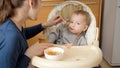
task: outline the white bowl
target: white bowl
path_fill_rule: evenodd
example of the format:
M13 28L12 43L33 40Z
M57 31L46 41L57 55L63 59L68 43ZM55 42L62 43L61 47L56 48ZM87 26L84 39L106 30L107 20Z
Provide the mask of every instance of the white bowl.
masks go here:
M64 49L63 49L59 47L51 47L44 50L44 52L45 58L51 60L58 60L62 59L64 53Z

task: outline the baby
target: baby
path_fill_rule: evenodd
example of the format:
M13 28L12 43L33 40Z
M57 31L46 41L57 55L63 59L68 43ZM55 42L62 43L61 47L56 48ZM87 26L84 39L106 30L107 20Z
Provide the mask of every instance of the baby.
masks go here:
M69 22L65 22L68 23L67 25L63 23L59 24L59 25L56 30L57 31L54 31L50 32L49 37L48 39L50 43L61 44L68 44L73 43L71 44L79 46L82 45L87 45L87 41L85 37L85 34L88 27L90 23L90 16L88 12L82 10L78 10L74 12L73 12L70 18Z

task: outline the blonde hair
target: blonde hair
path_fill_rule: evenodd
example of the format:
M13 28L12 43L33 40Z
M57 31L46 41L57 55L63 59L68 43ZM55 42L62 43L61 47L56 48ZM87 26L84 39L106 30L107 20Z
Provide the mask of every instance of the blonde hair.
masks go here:
M77 15L81 14L81 15L85 16L86 20L86 23L89 27L91 20L89 13L83 10L76 10L78 11L74 11L73 14L77 14Z

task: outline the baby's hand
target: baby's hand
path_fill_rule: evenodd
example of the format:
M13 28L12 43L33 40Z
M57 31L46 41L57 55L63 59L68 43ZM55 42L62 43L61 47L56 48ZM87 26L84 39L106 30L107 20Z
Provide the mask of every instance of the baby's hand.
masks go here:
M67 43L69 44L65 44L65 45L67 48L71 48L73 44L71 43Z

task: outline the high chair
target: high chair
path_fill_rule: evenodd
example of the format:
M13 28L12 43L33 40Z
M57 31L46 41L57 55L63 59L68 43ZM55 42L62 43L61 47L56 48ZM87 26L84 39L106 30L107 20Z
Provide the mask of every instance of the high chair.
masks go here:
M90 14L91 20L90 26L89 26L85 36L87 40L88 45L84 46L74 46L69 49L63 46L61 46L65 51L65 56L63 60L59 61L52 61L48 60L43 57L39 57L37 56L33 57L32 62L33 65L40 68L91 68L99 65L102 60L102 53L100 48L99 47L98 33L99 31L97 30L99 30L96 26L96 20L94 15L91 10L88 6L81 2L75 1L67 1L55 7L50 13L48 17L48 21L49 20L54 16L57 14L62 16L64 19L68 19L75 10L82 10L86 11ZM47 28L44 32L44 36L47 37L48 37L49 33L52 31L56 30L56 27L61 24L61 23L54 26ZM56 46L58 46L57 44Z

